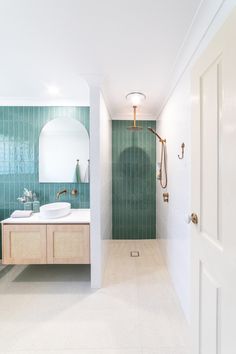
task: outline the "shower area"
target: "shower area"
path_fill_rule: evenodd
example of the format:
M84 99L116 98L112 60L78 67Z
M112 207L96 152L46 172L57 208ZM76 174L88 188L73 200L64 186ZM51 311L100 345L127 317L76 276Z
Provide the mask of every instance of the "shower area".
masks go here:
M113 226L112 235L113 239L121 239L125 240L132 239L156 239L156 186L157 182L156 175L156 145L158 141L152 132L156 130L156 120L139 120L137 129L133 129L133 121L117 120L113 120L112 123L112 222Z

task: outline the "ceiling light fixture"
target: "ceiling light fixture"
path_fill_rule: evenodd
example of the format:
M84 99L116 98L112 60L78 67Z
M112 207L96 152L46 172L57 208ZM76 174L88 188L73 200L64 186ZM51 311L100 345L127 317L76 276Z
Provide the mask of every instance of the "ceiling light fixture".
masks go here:
M127 101L133 105L131 106L136 106L136 107L140 105L145 101L146 97L143 93L139 92L132 92L126 95L126 97Z
M146 97L143 93L139 92L132 92L126 95L126 97L127 101L131 103L133 107L133 126L128 127L127 129L132 130L140 130L143 128L141 127L136 125L136 119L137 107L143 103L145 101Z

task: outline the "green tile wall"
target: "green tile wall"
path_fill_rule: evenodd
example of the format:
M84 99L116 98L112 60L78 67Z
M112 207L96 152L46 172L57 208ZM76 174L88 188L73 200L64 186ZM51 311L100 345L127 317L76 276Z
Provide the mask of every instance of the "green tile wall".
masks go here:
M57 191L65 188L69 190L76 188L79 192L78 197L72 197L69 193L65 196L61 196L61 200L70 201L73 208L89 208L89 184L63 183L64 184L52 183L39 183L38 178L38 159L39 137L42 127L49 121L55 118L62 117L70 117L81 121L89 132L89 107L0 107L0 220L7 218L13 210L23 208L17 201L17 197L21 195L24 187L36 192L39 197L41 204L55 201L55 196Z
M156 143L156 137L148 131L147 127L151 127L156 128L156 121L141 121L137 122L143 127L143 130L134 132L127 130L127 127L132 125L132 121L112 121L112 202L113 214L112 218L113 228L113 239L151 239L156 238Z

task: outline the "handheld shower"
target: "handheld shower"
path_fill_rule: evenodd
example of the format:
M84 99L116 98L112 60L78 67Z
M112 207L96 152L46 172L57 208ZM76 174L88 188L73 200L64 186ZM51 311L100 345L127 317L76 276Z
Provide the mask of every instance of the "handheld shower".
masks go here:
M168 179L167 176L167 165L166 146L166 139L162 139L160 136L153 128L149 127L148 126L148 130L158 137L159 141L161 144L161 154L160 173L160 184L163 189L165 189L167 186ZM163 173L164 171L164 175Z

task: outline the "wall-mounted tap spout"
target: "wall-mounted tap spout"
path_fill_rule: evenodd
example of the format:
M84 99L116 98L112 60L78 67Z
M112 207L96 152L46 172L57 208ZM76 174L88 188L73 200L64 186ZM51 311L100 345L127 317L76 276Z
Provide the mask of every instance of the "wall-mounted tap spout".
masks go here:
M67 192L67 191L65 188L64 190L60 190L62 191L57 192L56 197L58 200L62 194L66 194Z

